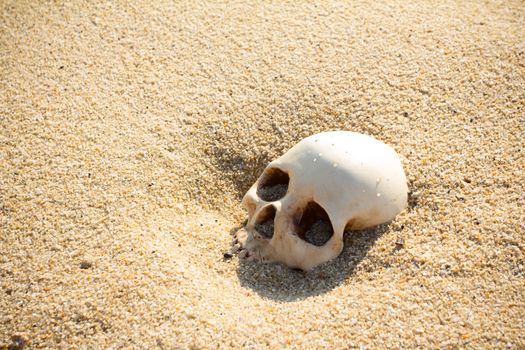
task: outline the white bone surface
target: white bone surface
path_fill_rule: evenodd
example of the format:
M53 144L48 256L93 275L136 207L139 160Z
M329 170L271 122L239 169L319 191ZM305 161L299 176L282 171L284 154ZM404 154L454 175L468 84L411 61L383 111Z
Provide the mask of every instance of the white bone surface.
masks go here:
M248 191L241 202L248 211L248 221L245 228L237 232L237 237L249 257L256 260L281 262L291 267L308 270L339 255L343 247L343 234L346 229L362 229L390 221L406 207L408 191L404 172L398 156L391 147L367 135L346 131L333 131L318 134L305 138L279 158L270 163L256 182ZM300 238L297 233L297 223L305 206L312 201L321 206L327 213L333 229L333 236L322 246L313 245ZM276 168L287 174L289 178L288 189L284 197L274 201L265 201L258 195L257 190L266 173ZM258 233L255 226L259 217L268 206L272 206L276 209L273 237L269 239Z

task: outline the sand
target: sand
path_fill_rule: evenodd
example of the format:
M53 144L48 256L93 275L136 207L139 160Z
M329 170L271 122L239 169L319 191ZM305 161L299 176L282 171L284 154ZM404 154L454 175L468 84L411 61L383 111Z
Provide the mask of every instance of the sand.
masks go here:
M521 1L451 1L259 2L93 2L82 1L62 2L2 0L0 12L0 348L213 349L217 348L388 349L422 348L525 349L525 146L525 3ZM410 206L390 224L347 235L342 256L308 273L222 256L230 248L231 236L247 216L239 201L267 164L305 136L335 128L369 134L391 145L401 155L411 191Z

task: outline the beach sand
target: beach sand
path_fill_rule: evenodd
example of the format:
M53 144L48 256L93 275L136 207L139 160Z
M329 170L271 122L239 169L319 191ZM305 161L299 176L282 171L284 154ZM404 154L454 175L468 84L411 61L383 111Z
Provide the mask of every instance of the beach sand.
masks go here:
M159 349L271 348L336 349L356 348L375 349L525 349L525 3L521 1L407 1L303 2L95 2L82 1L62 2L2 0L0 12L0 348ZM317 132L340 129L366 133L392 146L401 156L411 190L410 206L391 223L345 235L345 248L338 258L305 274L274 263L264 265L222 255L230 249L232 235L247 217L239 201L267 164L300 140Z

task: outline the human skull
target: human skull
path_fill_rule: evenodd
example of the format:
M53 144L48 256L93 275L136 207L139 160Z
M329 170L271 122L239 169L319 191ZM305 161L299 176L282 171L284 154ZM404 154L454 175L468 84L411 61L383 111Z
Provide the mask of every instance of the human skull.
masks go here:
M293 268L308 270L339 255L343 248L343 234L346 230L365 229L391 220L407 206L407 187L406 178L398 156L391 147L369 136L349 131L333 131L318 134L305 138L279 158L271 162L243 198L242 205L249 211L246 226L236 233L236 239L247 258L265 262L270 261L281 262Z

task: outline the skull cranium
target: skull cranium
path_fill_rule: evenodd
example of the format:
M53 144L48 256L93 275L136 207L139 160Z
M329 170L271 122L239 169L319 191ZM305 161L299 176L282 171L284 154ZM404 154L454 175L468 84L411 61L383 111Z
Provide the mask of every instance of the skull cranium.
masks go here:
M334 131L321 133L305 138L279 158L271 162L243 198L242 205L248 210L248 220L246 226L237 232L236 237L249 258L261 261L272 261L281 262L291 267L309 270L322 263L337 257L343 249L343 233L347 230L368 228L391 220L407 206L407 189L406 178L398 156L391 147L367 135L345 131Z

